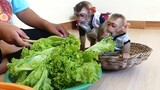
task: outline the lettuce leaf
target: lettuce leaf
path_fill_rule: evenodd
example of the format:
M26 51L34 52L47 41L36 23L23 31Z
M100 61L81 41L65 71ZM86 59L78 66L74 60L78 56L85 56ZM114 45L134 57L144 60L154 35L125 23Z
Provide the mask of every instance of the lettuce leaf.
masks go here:
M53 90L70 88L71 87L82 84L95 82L100 78L99 76L98 78L101 67L102 66L95 61L98 59L98 54L97 52L87 51L82 51L78 48L80 48L80 41L74 35L70 35L70 36L66 38L62 38L57 36L51 36L47 38L43 38L38 40L30 48L23 48L21 58L19 59L13 58L11 63L8 63L8 67L10 74L17 77L17 79L16 83L26 85L32 87L36 90Z
M111 36L110 36L107 38L102 39L100 42L98 42L92 46L87 49L86 50L86 51L90 51L99 53L99 54L107 52L113 52L115 48L115 41L113 41Z

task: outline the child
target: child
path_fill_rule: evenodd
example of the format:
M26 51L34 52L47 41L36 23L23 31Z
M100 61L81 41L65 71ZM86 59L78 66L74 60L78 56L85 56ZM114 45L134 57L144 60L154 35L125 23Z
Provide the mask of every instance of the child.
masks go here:
M95 7L93 7L91 3L87 1L82 1L78 3L74 8L75 15L77 16L77 23L79 30L79 35L81 43L80 49L83 50L85 50L85 45L86 39L85 34L90 42L90 46L94 45L97 41L97 34L98 30L102 23L104 23L105 19L100 12L96 12Z
M122 14L115 13L111 15L107 21L105 21L105 22L102 26L101 31L100 29L99 35L100 39L106 38L107 37L111 34L113 38L113 39L116 43L115 52L120 52L122 53L122 57L125 59L129 58L130 56L130 40L126 32L126 30L129 24L126 19Z

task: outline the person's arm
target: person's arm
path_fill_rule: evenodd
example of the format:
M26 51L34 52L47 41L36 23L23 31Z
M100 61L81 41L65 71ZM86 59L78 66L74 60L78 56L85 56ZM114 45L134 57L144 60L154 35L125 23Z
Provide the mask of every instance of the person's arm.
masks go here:
M0 23L0 40L3 40L7 42L7 43L14 44L18 46L24 46L28 47L32 44L27 43L29 42L25 42L21 39L23 38L25 39L29 39L29 38L22 30L15 26L7 23Z
M62 37L66 37L68 36L68 32L61 26L60 25L51 23L46 20L45 20L38 15L32 10L29 8L26 9L21 11L17 13L16 14L16 15L21 21L30 26L38 29L46 30L51 33L54 34L55 34Z

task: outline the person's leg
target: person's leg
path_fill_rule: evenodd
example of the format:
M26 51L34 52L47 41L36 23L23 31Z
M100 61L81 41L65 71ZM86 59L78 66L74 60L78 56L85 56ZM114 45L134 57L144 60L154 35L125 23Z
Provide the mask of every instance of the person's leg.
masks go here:
M0 45L2 56L2 58L6 57L6 55L19 51L22 47L18 47L14 45L6 43L5 41L1 40L0 41Z
M12 45L7 43L2 40L0 40L0 46L1 52L1 56L0 69L0 74L5 73L7 71L7 67L8 59L6 58L8 54L9 55L10 54L18 51L21 50L21 47L16 47L18 46Z
M44 30L32 29L21 29L31 38L29 39L36 40L42 38L46 38L54 34L51 34L48 32Z
M0 64L0 74L6 73L5 72L9 69L7 67L8 59L7 58L3 58L1 63Z

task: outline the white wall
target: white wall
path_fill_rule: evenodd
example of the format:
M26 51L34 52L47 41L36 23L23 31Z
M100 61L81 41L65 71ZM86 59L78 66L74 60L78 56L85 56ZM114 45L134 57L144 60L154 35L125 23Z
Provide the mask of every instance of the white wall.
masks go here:
M112 13L120 13L124 14L127 18L128 20L145 21L160 21L160 4L159 6L160 1L158 0L87 0L90 1L95 7L96 5L97 10L101 12L106 12L108 11ZM31 8L38 14L45 19L55 23L61 23L70 21L73 14L73 7L79 2L83 0L28 0L29 3ZM15 19L15 24L21 27L28 27L21 23L20 22L18 19Z
M127 18L127 19L131 20L135 20L150 21L160 21L160 4L159 6L160 1L158 0L98 0L92 3L98 7L98 10L103 11L107 11L107 10L114 13L115 12L121 13L125 15Z

